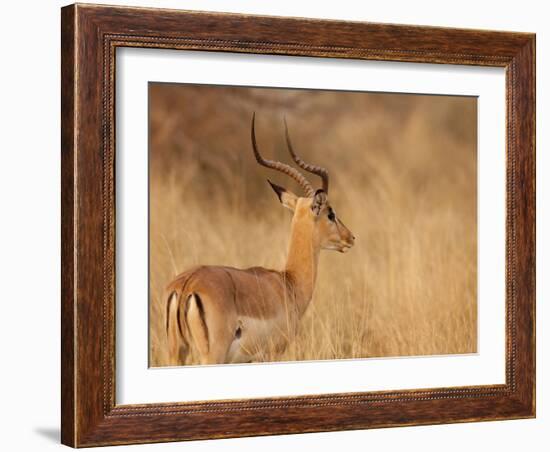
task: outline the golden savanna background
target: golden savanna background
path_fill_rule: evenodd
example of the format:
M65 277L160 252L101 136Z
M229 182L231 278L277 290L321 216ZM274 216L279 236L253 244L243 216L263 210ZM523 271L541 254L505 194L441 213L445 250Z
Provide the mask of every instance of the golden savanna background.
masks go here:
M302 194L294 180L258 165L253 157L250 140L251 115L256 111L256 137L263 156L290 163L284 137L283 116L287 121L294 148L305 160L328 168L331 180L329 199L338 215L357 237L355 247L345 254L322 251L314 297L301 323L298 337L281 356L272 356L273 361L309 360L469 353L477 351L477 200L477 104L475 98L463 97L188 85L151 83L149 87L150 187L150 366L162 366L167 364L166 307L161 292L175 275L198 264L226 265L242 268L254 266L283 269L290 231L291 213L282 207L265 179ZM319 178L308 174L308 179L319 188Z

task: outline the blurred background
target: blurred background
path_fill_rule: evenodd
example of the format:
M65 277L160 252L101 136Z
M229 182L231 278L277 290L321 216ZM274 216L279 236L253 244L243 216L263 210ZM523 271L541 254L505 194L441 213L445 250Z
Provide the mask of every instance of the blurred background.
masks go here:
M291 213L282 207L266 181L267 177L298 194L303 194L291 178L257 165L250 144L251 112L256 111L256 134L263 157L290 162L284 138L283 117L287 120L294 148L307 161L327 167L331 179L330 202L339 216L357 237L355 247L345 255L327 250L321 253L318 278L313 300L304 316L298 338L277 361L471 353L477 351L477 273L476 176L477 99L470 97L231 87L149 83L150 190L150 366L161 366L167 363L164 288L175 275L199 263L239 267L260 266L283 269L290 230ZM320 188L319 177L308 175L309 181Z

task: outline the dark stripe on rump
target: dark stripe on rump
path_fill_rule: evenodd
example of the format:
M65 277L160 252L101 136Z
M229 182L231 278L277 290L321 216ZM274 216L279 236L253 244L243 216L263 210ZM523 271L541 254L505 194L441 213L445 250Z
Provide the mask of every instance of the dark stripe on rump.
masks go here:
M183 338L184 336L182 328L181 309L181 303L178 304L177 315L177 323L179 332L181 337ZM192 296L190 295L186 298L185 303L184 313L186 317L189 302L189 298Z
M202 325L206 334L207 344L208 349L209 347L209 333L205 319L205 313L203 304L202 300L196 292L191 295L194 295Z

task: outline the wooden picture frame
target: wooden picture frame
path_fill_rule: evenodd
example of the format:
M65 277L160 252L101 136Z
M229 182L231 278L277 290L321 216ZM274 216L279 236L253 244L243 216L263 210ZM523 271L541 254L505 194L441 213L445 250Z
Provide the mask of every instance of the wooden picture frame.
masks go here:
M62 418L62 443L76 447L339 430L491 420L530 418L535 416L535 38L534 34L225 14L75 4L62 8L62 343L61 352ZM506 364L506 384L497 385L253 399L118 406L115 402L115 125L114 120L115 51L119 46L304 56L501 67L506 69L506 271Z

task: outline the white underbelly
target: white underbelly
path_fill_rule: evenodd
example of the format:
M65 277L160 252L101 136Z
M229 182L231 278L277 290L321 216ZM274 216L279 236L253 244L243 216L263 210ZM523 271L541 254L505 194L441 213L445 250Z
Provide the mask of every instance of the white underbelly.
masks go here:
M277 354L282 352L295 335L296 323L284 317L280 316L267 320L257 319L249 317L243 317L240 319L241 323L241 334L239 338L235 338L229 349L228 356L228 361L233 363L269 361L275 358Z

